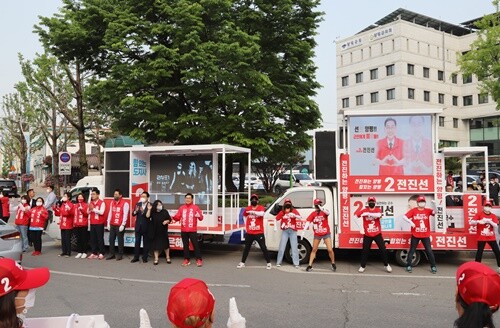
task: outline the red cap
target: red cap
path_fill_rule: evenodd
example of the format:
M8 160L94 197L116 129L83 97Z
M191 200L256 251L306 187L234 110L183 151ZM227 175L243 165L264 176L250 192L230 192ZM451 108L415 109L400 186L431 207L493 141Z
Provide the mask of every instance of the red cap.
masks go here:
M288 198L287 197L284 201L284 204L288 204L286 203L292 204L291 200Z
M426 200L424 196L418 196L417 201L418 202L425 202Z
M38 268L26 270L14 260L7 258L2 258L0 261L0 282L7 282L0 285L0 297L5 295L12 291L26 290L41 287L47 283L50 277L50 273L48 268Z
M256 200L259 200L259 196L256 194L252 194L250 198L251 201L254 197Z
M472 261L463 264L458 268L456 274L457 288L459 294L466 304L470 304L476 302L486 303L492 310L498 309L500 302L500 276L491 268L479 262Z
M322 203L323 202L319 199L314 199L314 205L321 205Z
M166 311L169 319L176 327L183 328L198 327L203 325L210 317L214 309L215 299L213 295L209 290L204 281L192 278L185 278L172 287L168 298ZM192 316L201 318L197 325L194 326L185 324L186 319Z
M491 208L492 205L490 200L487 200L485 201L483 206L490 206Z
M372 196L368 197L368 202L376 202L376 198Z

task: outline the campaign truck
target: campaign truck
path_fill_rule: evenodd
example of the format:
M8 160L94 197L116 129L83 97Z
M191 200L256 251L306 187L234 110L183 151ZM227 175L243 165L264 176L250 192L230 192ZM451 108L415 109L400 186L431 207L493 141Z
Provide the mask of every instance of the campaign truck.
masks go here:
M382 233L388 249L395 253L396 263L406 265L411 236L409 223L403 220L403 216L416 205L416 198L420 195L426 196L427 206L436 211L431 223L431 237L433 250L476 250L476 226L470 224L470 220L482 209L483 200L489 198L487 187L484 192L467 190L465 174L470 167L468 161L488 173L488 147L453 147L439 148L437 122L440 109L420 110L405 109L401 110L347 110L343 112L342 125L338 131L317 131L314 138L314 172L316 181L321 182L321 186L296 187L286 190L265 212L265 236L268 250L278 251L281 232L274 229L276 215L283 205L284 199L290 199L303 218L297 223L298 231L304 227L306 218L314 209L313 200L319 198L330 212L329 220L335 247L341 249L361 249L363 237L354 214L366 205L369 196L376 196L376 204L382 211L383 215L381 219ZM446 176L448 172L444 162L447 157L457 157L461 163L463 190L456 182L451 192L446 191ZM309 229L303 239L299 238L299 251L301 263L307 263L312 248L313 232ZM458 199L457 206L446 206L446 196ZM416 252L412 260L415 266L420 260L421 252ZM291 258L288 245L284 255L287 259ZM494 207L493 212L499 216L500 210Z

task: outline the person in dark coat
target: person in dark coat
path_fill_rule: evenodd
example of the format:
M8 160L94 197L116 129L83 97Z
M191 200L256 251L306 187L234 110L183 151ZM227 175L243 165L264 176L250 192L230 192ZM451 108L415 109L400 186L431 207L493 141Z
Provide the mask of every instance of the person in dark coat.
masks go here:
M172 220L167 210L163 209L163 205L160 200L156 200L153 204L148 204L146 213L145 217L149 220L148 235L150 239L150 244L154 254L154 265L157 265L159 260L159 255L161 251L165 250L166 259L167 263L171 264L170 254L168 234L168 224L170 224Z
M499 205L499 199L500 187L495 178L491 177L493 178L490 178L489 190L489 194L490 198L493 202L494 207Z
M147 205L149 204L149 193L145 191L141 195L140 201L136 205L132 214L132 215L136 217L135 228L135 238L134 253L134 257L131 261L131 263L138 262L141 254L141 239L143 244L142 259L144 263L148 262L149 249L149 245L148 228L149 222L146 218Z

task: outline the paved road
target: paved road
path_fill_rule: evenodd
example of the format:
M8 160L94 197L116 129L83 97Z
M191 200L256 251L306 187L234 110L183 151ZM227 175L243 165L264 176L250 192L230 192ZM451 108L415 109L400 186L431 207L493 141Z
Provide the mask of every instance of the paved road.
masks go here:
M68 315L72 313L87 314L103 314L111 327L139 327L138 311L141 307L146 309L150 315L153 327L169 327L165 314L166 297L171 286L184 277L195 277L205 280L216 297L216 327L225 327L228 316L228 299L235 295L241 313L247 320L247 327L451 327L456 315L453 298L455 290L454 273L458 265L472 258L470 253L439 254L437 258L439 271L436 276L429 272L427 263L422 263L411 275L395 265L393 274L384 273L382 264L375 255L364 274L357 274L359 252L337 252L338 271L334 273L330 271L327 257L322 255L313 272L305 272L304 268L296 269L288 265L266 271L260 251L251 252L245 269L235 269L241 255L241 248L218 245L204 248L204 265L201 269L192 265L186 268L180 266L180 253L174 253L173 264L169 265L163 261L157 267L150 263L130 263L130 254L121 261L105 261L56 257L60 250L48 240L40 257L24 256L23 265L28 267L49 266L52 273L50 283L38 291L36 305L29 313L31 317ZM494 268L494 262L489 253L484 262Z

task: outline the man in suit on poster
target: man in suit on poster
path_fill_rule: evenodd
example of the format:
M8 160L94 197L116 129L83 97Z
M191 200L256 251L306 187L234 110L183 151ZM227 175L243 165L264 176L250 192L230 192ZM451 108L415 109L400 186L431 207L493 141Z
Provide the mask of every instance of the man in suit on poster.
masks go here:
M424 116L412 116L409 118L410 136L404 143L404 153L405 173L408 175L433 175L432 160L432 156L433 152L431 139L424 136L425 122Z

